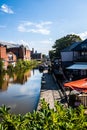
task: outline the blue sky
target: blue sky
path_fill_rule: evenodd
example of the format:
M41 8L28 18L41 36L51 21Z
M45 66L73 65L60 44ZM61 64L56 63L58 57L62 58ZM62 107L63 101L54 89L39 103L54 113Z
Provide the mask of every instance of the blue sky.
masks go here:
M0 0L0 41L14 42L16 43L29 45L30 49L34 48L39 52L41 52L45 54L48 54L48 52L52 47L56 40L68 34L75 34L79 35L82 39L86 39L87 37L87 0Z

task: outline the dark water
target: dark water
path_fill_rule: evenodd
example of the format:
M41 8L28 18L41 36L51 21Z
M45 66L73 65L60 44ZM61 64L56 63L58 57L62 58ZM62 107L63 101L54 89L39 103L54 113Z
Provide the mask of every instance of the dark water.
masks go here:
M41 74L39 71L40 70L31 70L33 71L29 71L24 74L19 73L18 75L14 75L11 77L10 77L7 75L5 75L2 79L0 76L0 107L3 103L4 104L7 106L11 107L11 112L17 114L25 114L27 112L31 112L37 108L38 103L40 95L41 81L42 72Z

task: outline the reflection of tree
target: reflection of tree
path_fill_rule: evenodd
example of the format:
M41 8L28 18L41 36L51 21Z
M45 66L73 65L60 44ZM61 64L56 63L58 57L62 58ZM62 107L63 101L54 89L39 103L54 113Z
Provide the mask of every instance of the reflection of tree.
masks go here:
M33 70L33 76L34 74L34 68Z
M6 75L2 74L0 76L0 90L2 91L6 91L8 87L8 84L11 83L18 83L16 84L20 83L18 84L24 84L26 81L27 83L28 77L32 76L31 75L31 71L26 71L25 73L21 72L17 72L16 74L11 74L13 75L9 74L11 75L5 74Z
M0 73L4 72L3 71L3 67L4 65L2 59L0 59Z
M2 89L2 85L4 81L3 79L3 75L1 75L0 78L0 89Z
M3 75L5 74L1 74L0 79L0 89L3 91L7 90L8 87L9 77L7 74Z
M16 73L16 78L14 82L14 83L25 84L23 83L27 82L28 77L32 76L31 75L31 72L30 71L26 71L25 73L19 71L19 72Z
M17 76L16 83L24 84L24 81L27 79L24 79L24 73L17 73Z

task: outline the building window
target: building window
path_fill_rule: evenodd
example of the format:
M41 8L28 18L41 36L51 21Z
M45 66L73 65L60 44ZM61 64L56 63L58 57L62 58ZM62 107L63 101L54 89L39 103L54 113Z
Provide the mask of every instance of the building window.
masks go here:
M13 56L14 55L10 54L8 56L9 61L12 61L13 60Z

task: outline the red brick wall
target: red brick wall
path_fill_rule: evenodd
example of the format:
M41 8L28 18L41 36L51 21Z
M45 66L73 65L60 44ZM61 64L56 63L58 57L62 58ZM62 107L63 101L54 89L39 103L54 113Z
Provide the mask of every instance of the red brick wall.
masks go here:
M7 52L13 52L17 57L18 59L19 57L19 48L11 48L7 49Z
M17 59L16 55L13 54L13 60L16 61Z
M31 55L30 52L31 54L30 50L26 50L26 54L25 55L26 59L30 60L31 59Z
M17 57L17 59L24 59L23 52L23 48L19 47L15 48L10 48L6 50L9 52L10 52L10 51L14 53Z
M11 53L13 57L13 61L16 61L17 60L16 55L11 52L6 53L6 47L1 45L0 48L0 59L3 59L4 66L4 70L5 68L6 70L9 63L9 60L8 55Z
M6 69L8 65L7 59L6 48L5 46L0 46L0 59L3 59L4 67L4 69Z
M22 46L15 48L11 48L7 49L7 52L13 52L17 57L17 59L26 59L30 60L31 58L31 54L30 50L28 50L23 46Z
M19 50L19 58L24 59L24 55L25 51L24 48L20 47Z
M0 58L2 59L6 59L7 55L6 57L6 47L2 46L0 46Z

